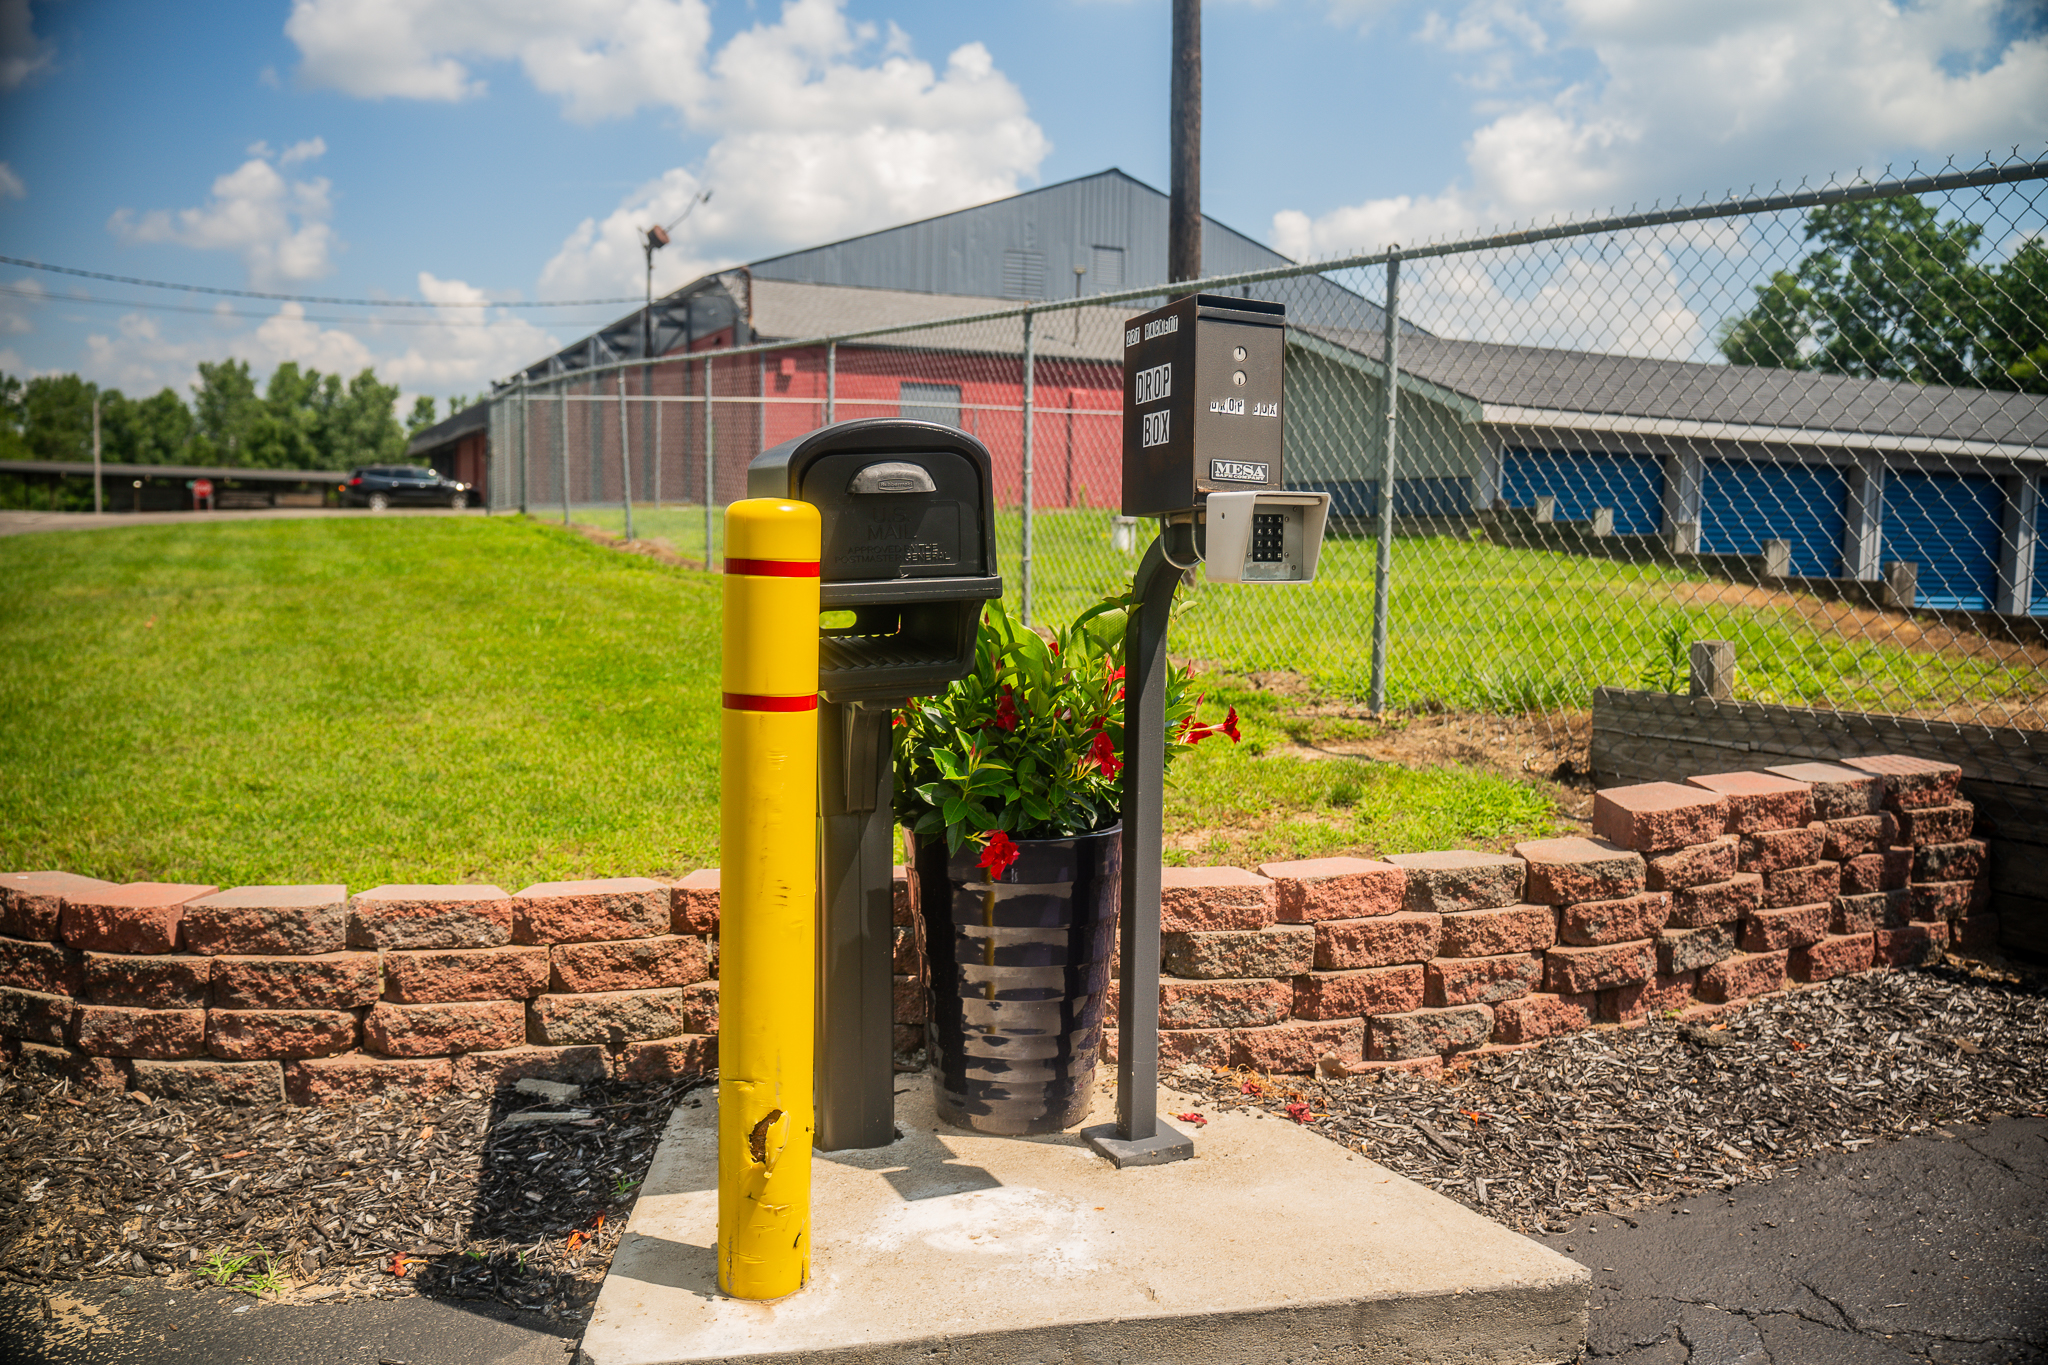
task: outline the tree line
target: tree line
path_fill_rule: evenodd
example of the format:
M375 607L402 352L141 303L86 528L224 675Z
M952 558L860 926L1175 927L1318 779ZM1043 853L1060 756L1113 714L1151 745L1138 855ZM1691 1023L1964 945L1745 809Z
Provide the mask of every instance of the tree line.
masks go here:
M1809 249L1799 263L1756 287L1754 306L1724 323L1718 340L1724 357L1741 364L1958 387L2048 393L2048 249L2039 235L2030 235L1998 265L1977 258L1986 225L1943 216L1916 197L1817 207L1808 213L1804 230Z
M98 401L102 460L108 464L225 466L255 468L333 470L400 461L410 438L438 421L433 397L419 396L403 424L397 419L398 386L382 383L368 367L350 379L285 361L260 388L246 361L200 362L190 404L170 386L147 398L130 398L117 389L99 387L73 373L22 379L0 373L0 459L66 461L92 459L94 400ZM449 399L450 416L475 399Z

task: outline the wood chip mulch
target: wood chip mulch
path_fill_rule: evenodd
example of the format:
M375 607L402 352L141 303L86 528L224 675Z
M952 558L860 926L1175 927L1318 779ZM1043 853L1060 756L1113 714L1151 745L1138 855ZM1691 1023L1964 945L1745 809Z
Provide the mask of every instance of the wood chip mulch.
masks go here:
M1487 1055L1432 1079L1391 1076L1321 1080L1188 1066L1167 1081L1223 1110L1256 1107L1294 1119L1398 1173L1523 1232L1559 1231L1587 1212L1621 1213L1644 1205L1789 1173L1813 1153L1850 1151L1942 1125L2048 1113L2048 987L2040 982L1956 964L1906 971L1869 973L1765 999L1710 1025L1666 1022L1568 1035L1525 1050Z
M314 1108L151 1102L138 1094L86 1090L39 1077L0 1074L0 1280L37 1286L121 1276L222 1283L262 1297L306 1302L419 1293L466 1300L493 1300L558 1319L587 1314L674 1104L708 1081L696 1078L655 1085L598 1082L566 1102L507 1090Z

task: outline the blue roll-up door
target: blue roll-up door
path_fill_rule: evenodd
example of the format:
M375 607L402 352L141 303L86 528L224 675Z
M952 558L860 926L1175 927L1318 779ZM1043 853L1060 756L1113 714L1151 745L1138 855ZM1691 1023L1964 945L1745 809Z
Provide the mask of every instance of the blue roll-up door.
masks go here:
M1556 497L1555 521L1586 521L1598 507L1612 508L1616 534L1654 535L1661 529L1662 463L1656 456L1562 452L1508 451L1503 459L1502 496L1509 507L1528 508L1539 495Z
M1995 477L1894 470L1888 474L1884 497L1883 560L1915 562L1918 566L1917 604L1928 607L1973 610L1991 610L1996 585L2002 493Z
M2048 615L2048 479L2044 479L2038 494L2034 553L2032 614Z
M1788 542L1793 576L1833 577L1839 573L1846 522L1847 470L1830 465L1764 460L1708 460L1705 465L1700 528L1702 550L1706 553L1752 555L1761 553L1762 541L1776 539Z
M1396 479L1394 510L1396 518L1423 516L1449 517L1470 515L1473 511L1471 479L1463 477L1418 477ZM1330 480L1308 479L1294 485L1304 490L1328 492L1332 497L1330 515L1359 518L1375 516L1378 512L1378 480Z

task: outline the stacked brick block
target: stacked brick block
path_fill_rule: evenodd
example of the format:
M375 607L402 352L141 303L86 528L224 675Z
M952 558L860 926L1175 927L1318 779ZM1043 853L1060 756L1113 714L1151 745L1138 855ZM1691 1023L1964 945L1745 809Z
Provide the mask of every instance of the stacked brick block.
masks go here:
M1959 796L1960 769L1954 765L1905 756L1890 755L1850 761L1848 766L1881 782L1881 809L1893 819L1894 843L1886 849L1889 875L1906 896L1905 924L1918 934L1965 949L1987 948L1996 944L1999 928L1996 915L1988 909L1988 848L1984 840L1973 837L1976 820L1974 805Z
M656 881L635 878L537 885L510 896L495 886L382 886L350 897L343 886L239 887L109 884L60 872L0 876L0 1038L16 1063L88 1084L167 1094L313 1102L395 1089L479 1088L522 1077L652 1079L714 1066L717 1019L716 907Z

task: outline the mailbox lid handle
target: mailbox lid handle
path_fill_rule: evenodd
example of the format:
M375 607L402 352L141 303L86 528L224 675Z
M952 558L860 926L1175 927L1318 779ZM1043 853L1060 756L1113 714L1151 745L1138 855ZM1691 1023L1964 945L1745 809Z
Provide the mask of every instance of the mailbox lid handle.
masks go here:
M855 474L848 487L850 494L885 494L932 493L937 491L936 484L929 471L919 465L904 461L883 461L863 467Z

